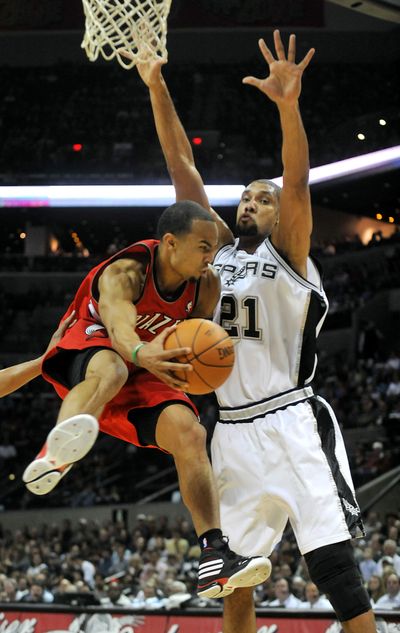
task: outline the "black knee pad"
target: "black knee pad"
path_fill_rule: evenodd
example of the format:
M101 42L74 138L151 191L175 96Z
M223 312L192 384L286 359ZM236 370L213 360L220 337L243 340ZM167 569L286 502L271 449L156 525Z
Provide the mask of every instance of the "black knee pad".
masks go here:
M371 606L368 594L363 584L361 576L354 558L353 549L349 541L342 542L322 547L304 555L311 579L317 586L321 593L325 593L335 611L339 621L344 622L370 610Z

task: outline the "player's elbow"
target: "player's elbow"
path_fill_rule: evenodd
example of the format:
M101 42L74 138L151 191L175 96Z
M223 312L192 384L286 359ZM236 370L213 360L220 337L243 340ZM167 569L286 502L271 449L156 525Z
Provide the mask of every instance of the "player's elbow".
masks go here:
M180 182L189 178L192 179L200 177L196 167L194 161L193 157L189 157L185 155L179 155L174 158L173 163L169 162L167 166L170 177L174 185L175 184Z

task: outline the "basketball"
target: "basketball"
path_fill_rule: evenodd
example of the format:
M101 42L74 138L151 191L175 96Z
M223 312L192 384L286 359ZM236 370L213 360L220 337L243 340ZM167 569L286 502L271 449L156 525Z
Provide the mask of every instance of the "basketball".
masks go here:
M230 374L234 364L235 354L232 340L222 327L211 321L199 318L193 318L179 323L175 331L170 334L165 341L164 348L169 349L184 347L190 347L192 351L188 356L184 355L175 360L184 363L191 363L193 371L176 372L177 375L188 383L187 393L199 395L209 393L213 391L224 383Z

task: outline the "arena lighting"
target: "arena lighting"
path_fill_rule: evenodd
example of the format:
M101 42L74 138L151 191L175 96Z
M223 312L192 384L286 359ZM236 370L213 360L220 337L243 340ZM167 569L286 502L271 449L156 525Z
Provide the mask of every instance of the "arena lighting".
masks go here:
M172 185L50 185L48 186L0 186L0 207L126 207L160 207L167 206L175 201L175 193ZM381 168L386 169L394 169L400 165L400 145L310 169L310 185L367 173ZM212 205L217 206L235 206L240 198L244 188L242 184L232 185L206 185L206 191ZM282 185L282 177L271 179L278 185ZM263 177L263 173L256 176Z

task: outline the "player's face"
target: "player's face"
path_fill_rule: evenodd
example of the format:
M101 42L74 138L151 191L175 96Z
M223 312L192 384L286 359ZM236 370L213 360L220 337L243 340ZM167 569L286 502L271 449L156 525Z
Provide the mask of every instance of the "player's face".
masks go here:
M207 272L208 266L213 260L217 248L218 234L216 223L202 220L193 220L192 225L191 232L176 237L175 247L171 255L171 264L183 279L198 279Z
M273 186L263 182L255 181L249 185L243 193L237 210L236 223L236 232L238 236L256 236L263 237L270 235L278 220L279 206L277 194Z

